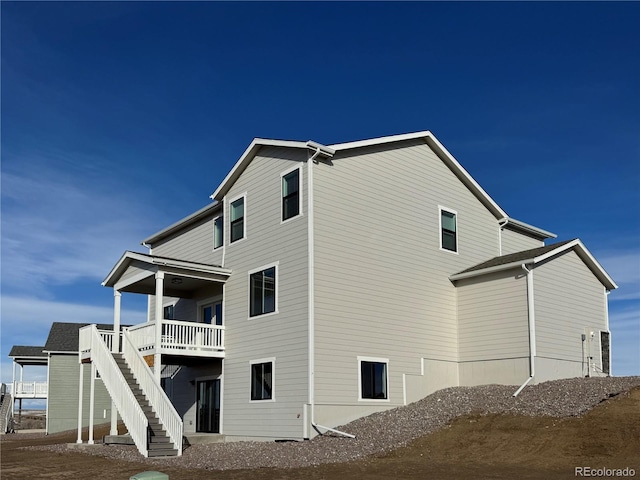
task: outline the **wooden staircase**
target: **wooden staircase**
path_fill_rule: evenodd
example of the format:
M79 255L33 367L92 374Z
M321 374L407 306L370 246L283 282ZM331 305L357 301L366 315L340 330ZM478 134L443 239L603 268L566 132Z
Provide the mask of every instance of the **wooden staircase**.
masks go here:
M148 420L147 439L149 457L178 456L178 450L173 447L169 436L149 403L122 354L114 353L113 356L126 381Z

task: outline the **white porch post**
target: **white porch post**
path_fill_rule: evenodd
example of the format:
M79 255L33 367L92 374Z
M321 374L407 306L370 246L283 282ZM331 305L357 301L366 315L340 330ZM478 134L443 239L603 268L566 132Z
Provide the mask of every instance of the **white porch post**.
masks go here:
M16 363L14 358L13 363L13 369L12 388L12 393L11 391L14 400L12 401L15 401L16 393L16 382L15 378L16 374Z
M121 308L121 292L114 288L114 327L113 325L114 335L112 345L112 352L119 353L120 349L120 330Z
M156 352L154 356L154 374L158 384L160 383L161 367L161 356L160 352L162 336L163 298L164 272L158 271L155 276L156 282L155 309L156 332L155 339Z
M77 443L82 444L82 422L83 400L83 396L84 364L80 362L79 367L79 386L78 390L79 394L78 407L78 430Z
M94 444L94 434L93 430L94 424L94 418L95 396L95 381L96 371L95 362L91 362L91 369L90 392L89 417L89 429L88 444Z
M120 349L120 329L121 307L121 292L114 288L114 322L113 329L114 331L112 345L112 353L119 353ZM110 435L117 435L117 415L118 413L114 401L111 399L111 416Z

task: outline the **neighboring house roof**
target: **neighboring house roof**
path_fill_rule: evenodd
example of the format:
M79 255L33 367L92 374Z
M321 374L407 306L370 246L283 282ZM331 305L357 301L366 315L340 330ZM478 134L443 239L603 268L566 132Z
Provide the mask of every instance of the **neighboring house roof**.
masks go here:
M231 274L231 270L223 268L218 265L209 264L178 259L169 257L157 256L136 252L126 251L102 283L102 285L110 287L114 286L123 273L133 261L138 261L149 265L153 265L165 267L172 267L188 271L209 273L227 277Z
M13 346L8 356L14 358L19 357L42 358L42 357L46 358L47 354L43 352L44 346Z
M322 154L327 157L331 157L337 152L360 148L394 143L418 139L423 139L429 146L475 196L490 210L497 220L502 221L509 218L507 214L482 188L461 165L435 137L430 131L422 131L412 133L382 137L359 141L336 144L325 146L313 141L306 142L278 140L255 138L236 163L230 172L210 197L219 203L227 192L253 159L262 146L272 146L313 150ZM542 239L555 237L554 234L520 222L516 223L528 226L528 233ZM170 228L182 227L179 222ZM152 241L157 234L150 237Z
M501 256L495 257L489 260L476 265L450 276L450 280L455 281L505 270L523 265L534 265L554 257L569 250L573 250L583 261L599 280L609 291L618 288L613 280L585 247L579 239L574 239L545 246Z
M77 353L79 348L79 329L92 324L90 323L80 323L58 322L53 322L47 340L43 349L45 352L60 353ZM113 324L97 324L97 328L101 330L113 330Z
M167 237L188 226L193 224L210 215L214 214L217 210L221 210L222 206L222 203L215 201L213 203L208 205L167 227L152 235L141 242L141 244L146 246L147 244L151 245Z

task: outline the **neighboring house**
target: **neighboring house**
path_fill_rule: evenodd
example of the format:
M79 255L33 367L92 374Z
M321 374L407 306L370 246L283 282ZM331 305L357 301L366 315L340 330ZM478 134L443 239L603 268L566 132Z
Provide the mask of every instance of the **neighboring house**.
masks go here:
M14 346L9 355L14 361L14 399L46 399L46 433L51 434L78 428L78 392L80 381L79 376L78 337L80 328L87 326L87 323L76 323L53 322L45 346ZM111 398L99 379L95 385L94 424L110 423L111 415ZM22 368L28 365L48 366L47 382L27 382L22 380ZM87 388L83 393L83 427L89 426L89 400L90 392ZM20 380L15 380L15 365L20 365ZM88 384L90 377L90 369L83 372L84 381ZM103 330L112 330L114 325L98 325Z
M161 423L184 422L174 428L175 447L180 450L179 432L223 433L226 439L306 439L362 416L413 402L443 387L494 383L521 385L559 378L610 374L610 359L607 293L618 287L579 240L544 245L556 235L509 217L429 131L326 146L317 143L255 139L212 195L213 203L143 241L150 253L125 252L102 284L115 290L114 325L119 330L122 292L149 295L149 322L125 330L122 348L128 363L136 363L139 376L151 375L146 366L160 366L143 389L161 383L176 412L165 406ZM79 348L84 361L95 361L102 376L113 373L115 393L125 386L97 332L87 328ZM119 401L118 411L138 408ZM159 405L167 399L154 393Z

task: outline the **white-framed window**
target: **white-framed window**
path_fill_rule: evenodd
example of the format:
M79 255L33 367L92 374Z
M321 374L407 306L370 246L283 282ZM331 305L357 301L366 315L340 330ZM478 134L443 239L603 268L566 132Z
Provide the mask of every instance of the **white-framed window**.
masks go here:
M457 212L451 209L439 206L440 245L440 249L456 253L458 252L458 241Z
M250 402L256 402L275 401L275 357L255 360L250 360Z
M249 318L270 314L277 313L278 309L277 294L278 272L278 261L276 263L258 268L249 272Z
M389 373L388 375L389 359L384 358L368 357L357 356L358 370L358 400L363 401L389 401L388 384Z
M229 202L229 220L230 224L229 228L230 232L230 244L246 238L246 192L244 194Z
M224 216L219 216L214 218L213 227L213 248L216 249L222 247L224 244Z
M286 171L281 174L281 195L282 199L281 204L281 218L283 222L302 214L302 169L299 165Z

